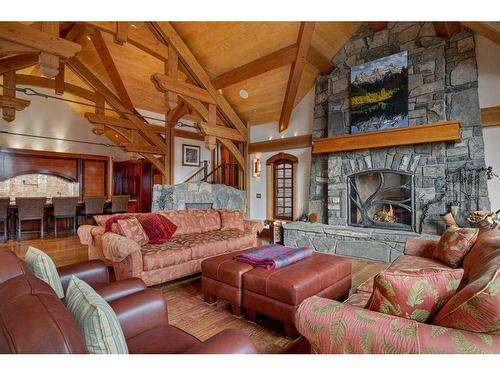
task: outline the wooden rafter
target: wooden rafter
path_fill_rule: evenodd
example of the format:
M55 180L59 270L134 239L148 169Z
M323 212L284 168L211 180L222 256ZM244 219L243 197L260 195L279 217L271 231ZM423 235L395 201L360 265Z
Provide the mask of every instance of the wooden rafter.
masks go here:
M433 22L434 27L437 36L448 39L452 37L460 28L460 23L458 22Z
M178 55L173 47L169 46L169 58L165 64L165 75L173 79L178 80L178 72L179 68L178 59ZM173 110L177 106L177 102L178 98L176 92L168 91L166 97L166 105L169 110Z
M151 78L158 90L165 92L169 92L169 91L201 101L207 103L215 104L216 102L210 93L206 90L195 85L178 80L159 73L155 73Z
M286 93L281 112L279 123L279 131L281 132L287 129L293 108L294 108L296 97L302 75L305 65L307 55L314 30L315 24L314 22L301 22L298 38L298 47L296 59L292 65L290 71Z
M40 52L39 50L25 46L5 40L0 38L0 54L3 55L26 54L37 54L37 58Z
M201 122L198 124L203 135L214 136L231 140L239 142L244 142L244 140L240 133L236 130L228 127L216 125L210 125L205 122Z
M54 35L17 22L0 22L0 38L26 47L31 48L57 56L66 59L68 59L74 56L81 51L81 46L77 44Z
M38 54L21 54L4 59L0 60L0 75L6 72L18 70L26 68L38 64Z
M217 141L219 141L235 158L239 166L242 170L244 172L247 170L244 156L235 144L230 140L225 138L217 137L216 136Z
M127 42L128 36L128 31L129 27L128 22L116 22L116 33L114 39L115 43L122 45Z
M171 45L176 51L186 70L191 76L193 82L199 83L202 87L206 89L215 101L218 109L223 117L239 131L246 139L247 135L247 130L245 125L229 103L213 86L209 75L198 61L171 24L168 22L152 22L148 24L156 37L166 45Z
M334 66L328 58L327 58L317 50L311 46L310 45L307 55L306 60L317 69L322 73L328 73L332 71L335 67Z
M58 95L62 95L64 94L65 86L65 65L64 63L60 63L59 69L58 73L55 78L55 93Z
M467 27L476 33L485 37L497 44L500 45L500 22L461 22L461 24Z
M129 111L134 110L134 106L129 95L118 70L112 56L100 31L95 29L90 35L91 40L98 54L113 85L121 101Z

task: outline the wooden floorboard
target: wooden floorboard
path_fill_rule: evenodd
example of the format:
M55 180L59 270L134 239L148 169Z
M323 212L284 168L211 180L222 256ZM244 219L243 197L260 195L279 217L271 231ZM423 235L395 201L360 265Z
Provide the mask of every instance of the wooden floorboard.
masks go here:
M208 305L203 301L201 291L201 281L199 275L188 278L163 284L152 287L161 291L167 301L170 323L182 329L203 341L227 328L235 328L241 330L251 337L260 353L281 353L287 350L294 342L282 334L280 325L267 319L261 324L255 324L243 318L237 318L231 314L229 305L224 301L219 301L213 305ZM77 237L67 237L55 239L51 236L43 240L37 239L28 239L20 241L10 240L6 243L0 244L0 248L7 248L15 252L19 256L23 258L28 247L33 246L45 251L54 261L57 266L81 262L87 260L87 246L81 245ZM353 270L352 279L353 290L363 282L387 267L388 264L358 259L352 259Z

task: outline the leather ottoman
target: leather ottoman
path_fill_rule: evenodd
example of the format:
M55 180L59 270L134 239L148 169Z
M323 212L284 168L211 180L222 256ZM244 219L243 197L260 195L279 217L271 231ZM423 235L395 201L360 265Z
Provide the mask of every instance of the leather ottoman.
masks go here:
M283 322L286 336L293 337L298 335L294 323L296 309L303 300L314 295L332 299L343 299L347 297L351 286L351 274L352 268L350 259L321 253L314 253L312 256L292 264L276 270L268 270L264 268L257 267L247 271L243 275L243 304L249 320L256 321L258 314L262 314Z
M233 257L247 250L225 254L206 259L201 263L202 279L202 289L205 302L212 304L216 302L217 296L230 302L233 314L239 316L243 316L242 305L242 278L243 274L255 268L248 264L234 260Z

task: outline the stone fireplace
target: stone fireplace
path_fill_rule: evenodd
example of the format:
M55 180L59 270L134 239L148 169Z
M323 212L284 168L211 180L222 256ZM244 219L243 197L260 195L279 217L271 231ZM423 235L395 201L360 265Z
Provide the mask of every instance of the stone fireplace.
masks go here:
M391 261L402 253L405 241L410 237L438 235L445 228L439 216L448 211L450 206L458 206L457 223L466 225L465 217L470 209L489 209L483 138L477 87L477 71L474 36L468 28L462 28L448 40L437 36L431 22L390 22L385 30L375 32L363 25L331 60L337 68L328 75L321 75L317 78L315 104L313 139L346 135L350 133L350 68L354 66L402 51L408 51L408 111L410 127L445 121L460 121L461 136L459 142L439 142L377 148L312 155L309 204L309 212L317 213L319 224L293 223L285 226L285 243L290 245L311 246L320 251ZM457 193L454 175L464 169L471 170L475 176L474 195Z

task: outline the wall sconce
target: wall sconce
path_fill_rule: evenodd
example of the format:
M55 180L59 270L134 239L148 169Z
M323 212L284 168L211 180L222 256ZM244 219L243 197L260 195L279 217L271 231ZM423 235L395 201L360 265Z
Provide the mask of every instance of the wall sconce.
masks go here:
M261 176L261 160L260 158L257 158L253 159L253 176L257 178L260 178Z

